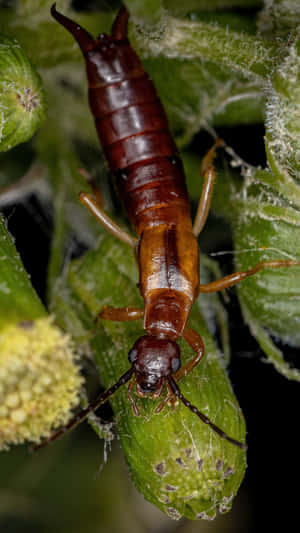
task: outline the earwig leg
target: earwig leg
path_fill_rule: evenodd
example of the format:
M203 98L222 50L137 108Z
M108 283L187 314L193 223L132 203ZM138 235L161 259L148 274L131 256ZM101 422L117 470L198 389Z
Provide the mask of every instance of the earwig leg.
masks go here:
M131 247L136 248L138 240L130 235L125 231L118 226L101 208L93 198L87 193L81 192L79 195L80 200L89 210L92 214L102 225L107 231L116 237L120 240L130 245Z
M190 361L189 361L175 373L172 376L176 383L180 381L184 377L193 370L193 369L200 361L204 354L204 344L202 339L200 335L193 330L185 326L182 336L184 339L196 353L196 356ZM176 396L173 392L169 383L167 381L166 385L168 390L168 394L158 406L155 410L155 413L160 413L166 404L175 405L176 401Z
M200 169L200 175L204 175L207 170L213 163L213 161L216 156L216 150L220 147L224 147L225 143L223 139L219 138L217 138L214 144L208 151L204 157L203 157Z
M81 175L85 178L87 182L90 186L96 199L98 206L102 208L104 204L103 197L96 183L96 181L94 177L84 168L79 168L78 170Z
M128 398L130 402L132 407L133 413L135 416L139 416L140 414L139 410L136 404L131 392L133 388L135 383L135 379L134 379L129 383L128 390Z
M185 326L185 328L182 335L183 339L187 342L197 355L190 361L189 361L175 373L172 377L177 382L180 380L193 370L194 367L199 363L202 358L204 354L204 344L202 339L200 335L193 330Z
M220 291L230 287L243 280L247 277L255 274L261 270L268 268L280 268L285 267L300 266L300 261L284 260L273 260L271 261L259 262L252 268L246 271L240 271L224 277L216 281L212 282L208 284L203 284L199 286L199 293L210 293Z
M214 145L207 153L203 159L200 170L200 176L204 175L204 182L203 187L196 214L193 226L193 232L196 237L198 237L204 226L206 222L210 207L212 197L213 187L215 180L215 172L214 168L212 164L214 159L216 155L216 149L220 146L224 146L224 141L220 139L217 139Z
M180 380L184 377L193 370L193 369L200 361L204 354L204 344L200 335L193 330L189 328L185 327L184 331L182 335L184 339L191 347L197 354L192 360L188 362L175 373L174 373L172 377L177 384ZM169 383L167 381L166 385L168 390L168 394L158 406L155 410L155 414L161 412L165 405L168 404L173 408L177 402L176 396L173 392Z
M144 314L144 310L139 308L131 307L119 308L115 308L107 306L104 306L98 314L96 319L97 323L99 319L114 321L133 321L142 318Z
M196 238L198 237L204 226L206 222L208 215L210 207L214 183L216 174L213 166L209 166L204 175L204 182L200 200L198 206L196 215L193 226L193 232Z

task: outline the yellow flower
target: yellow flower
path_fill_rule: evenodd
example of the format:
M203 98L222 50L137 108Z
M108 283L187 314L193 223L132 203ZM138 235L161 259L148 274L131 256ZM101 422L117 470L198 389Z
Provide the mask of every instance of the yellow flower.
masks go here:
M7 449L10 444L20 444L26 441L38 442L43 438L49 437L52 431L59 426L66 424L70 417L72 408L78 403L82 380L70 337L54 325L52 319L48 317L32 321L22 322L16 325L11 325L0 332L0 449Z

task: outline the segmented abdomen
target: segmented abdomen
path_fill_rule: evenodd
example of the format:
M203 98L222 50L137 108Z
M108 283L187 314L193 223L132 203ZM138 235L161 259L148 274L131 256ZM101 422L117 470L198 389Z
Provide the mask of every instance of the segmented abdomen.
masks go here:
M127 47L126 51L119 48L121 61L114 64L114 73L109 73L110 79L115 78L117 73L125 78L109 83L101 82L94 77L95 63L91 66L92 74L87 67L90 82L89 97L91 109L94 115L98 134L111 169L115 173L120 194L125 204L128 214L140 237L138 255L140 277L139 288L145 303L144 328L153 335L163 334L175 339L182 333L191 309L199 285L198 268L198 246L192 231L189 203L182 164L175 144L169 131L167 118L152 82L129 44L120 43L116 46ZM122 61L126 55L126 62Z
M176 146L169 131L167 119L153 84L127 39L127 24L129 15L125 7L121 8L114 22L111 35L101 34L95 41L89 33L74 22L57 12L54 5L51 11L54 17L74 35L85 57L89 87L89 99L99 137L110 167L116 176L119 191L131 220L140 236L137 254L140 275L139 288L145 303L144 327L152 335L165 335L174 340L182 333L198 290L199 281L198 268L198 245L193 233L183 169Z
M89 96L90 106L95 118L98 135L111 169L115 173L119 190L130 218L139 235L148 225L164 223L170 219L173 223L190 223L189 204L182 165L178 155L177 147L169 131L167 118L152 81L145 72L138 58L128 42L121 41L113 46L121 47L121 53L114 57L114 76L110 70L107 78L107 82L103 81L103 69L101 82L95 75L96 51L91 54L91 66L86 55L89 81Z

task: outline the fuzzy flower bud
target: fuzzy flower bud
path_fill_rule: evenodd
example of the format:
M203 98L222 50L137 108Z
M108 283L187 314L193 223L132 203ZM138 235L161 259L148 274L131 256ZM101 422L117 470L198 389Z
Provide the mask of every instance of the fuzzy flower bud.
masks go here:
M78 402L79 393L82 382L78 367L75 363L76 358L69 336L65 335L54 325L52 320L48 317L32 321L24 321L6 328L0 332L0 449L7 449L10 444L21 444L26 441L37 442L49 436L53 429L65 424L70 417L70 411Z
M46 107L45 96L40 77L17 41L0 34L0 151L5 151L9 150L18 144L27 141L41 125L45 118Z
M33 288L5 225L4 221L0 216L0 449L7 449L10 444L20 444L26 441L38 442L49 435L53 429L66 422L70 416L70 411L78 402L80 387L82 382L70 338L59 330L48 315Z

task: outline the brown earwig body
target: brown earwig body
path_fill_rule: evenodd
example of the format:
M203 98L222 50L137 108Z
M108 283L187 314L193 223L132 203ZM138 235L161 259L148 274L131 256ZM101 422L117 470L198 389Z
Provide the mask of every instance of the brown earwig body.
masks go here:
M118 189L130 219L139 237L138 256L140 277L139 288L145 303L144 327L149 334L176 339L182 333L198 290L199 281L198 270L198 245L192 230L189 201L185 183L183 168L176 146L169 130L167 118L152 81L145 72L141 62L127 39L128 12L122 8L112 29L112 35L102 34L95 40L85 32L83 41L81 28L53 10L54 17L69 29L78 40L85 58L89 89L89 102L95 121L98 136L110 167L116 178Z
M198 364L204 353L204 346L201 337L186 325L194 301L200 292L215 292L229 287L264 268L275 268L300 264L293 261L272 261L259 263L250 270L236 273L206 285L199 285L199 270L197 237L201 231L208 215L215 175L212 163L216 149L223 142L218 140L204 159L202 167L204 185L195 220L192 224L183 168L175 143L170 133L166 116L153 84L127 39L128 11L122 6L112 27L111 35L101 34L96 40L76 23L56 11L54 3L51 10L53 17L70 31L77 41L85 58L89 88L89 100L100 141L111 170L115 175L119 192L139 239L132 237L114 223L87 193L80 193L80 199L108 231L135 248L139 267L139 290L144 300L145 308L104 309L98 314L101 319L122 321L143 318L146 335L137 340L129 354L130 369L116 383L70 421L67 426L53 435L49 440L54 440L68 429L74 427L90 413L103 403L121 386L129 381L128 394L134 412L137 416L139 412L131 392L135 383L138 396L151 395L152 399L159 397L165 384L168 394L155 411L160 412L166 403L173 405L179 400L220 436L240 448L246 449L246 445L230 437L214 424L182 395L177 383ZM195 357L181 368L180 353L176 340L179 336L183 337L196 353Z

